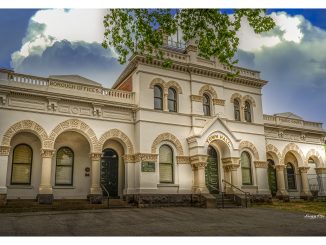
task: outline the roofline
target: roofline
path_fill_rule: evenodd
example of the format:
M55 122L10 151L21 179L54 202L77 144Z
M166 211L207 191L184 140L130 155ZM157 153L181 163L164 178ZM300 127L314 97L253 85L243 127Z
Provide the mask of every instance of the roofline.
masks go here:
M145 57L146 56L133 54L129 59L129 62L126 68L122 71L120 75L112 86L112 90L113 89L119 86L123 81L123 80L131 74L140 62L139 59L142 58L147 58ZM183 62L173 61L172 67L174 63L175 64L185 66L187 66L189 71L189 68L196 68L215 72L222 73L225 75L229 74L229 72L221 69L207 67L192 63L187 63ZM245 76L238 75L234 78L239 78L252 81L258 83L262 85L261 87L265 86L268 82L268 81L258 78L249 77ZM260 71L257 71L249 69L236 66L234 67L237 68L248 71L260 73ZM162 60L158 60L154 58L152 59L157 61L162 62ZM231 79L227 79L228 82ZM154 65L158 65L157 63Z

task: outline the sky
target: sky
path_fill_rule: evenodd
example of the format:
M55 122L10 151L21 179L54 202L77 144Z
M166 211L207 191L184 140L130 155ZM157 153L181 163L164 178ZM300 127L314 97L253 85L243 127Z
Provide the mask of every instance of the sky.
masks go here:
M316 121L326 123L326 63L326 9L268 9L267 13L276 21L276 28L269 32L258 35L251 30L246 20L242 20L242 27L238 34L240 41L238 52L236 56L239 60L239 65L250 69L259 70L261 74L261 78L269 82L263 89L263 109L265 114L271 114L290 111L309 121ZM0 67L10 68L17 72L43 76L59 74L77 74L99 82L109 88L126 65L120 65L114 50L101 48L104 30L102 23L103 17L106 13L106 9L0 9Z

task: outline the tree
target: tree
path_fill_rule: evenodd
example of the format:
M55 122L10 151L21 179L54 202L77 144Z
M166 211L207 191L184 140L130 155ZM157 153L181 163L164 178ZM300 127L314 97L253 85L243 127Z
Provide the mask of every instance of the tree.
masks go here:
M196 39L199 55L205 58L216 57L221 63L231 67L239 61L233 58L238 48L239 40L235 33L240 29L242 18L246 17L250 25L256 33L261 33L273 29L275 24L272 18L266 15L266 10L256 9L235 9L232 14L228 14L217 9L183 9L179 11L171 9L110 9L104 19L104 26L105 28L103 48L114 47L119 56L119 63L124 64L129 54L137 54L146 55L150 60L153 56L164 60L163 65L167 66L171 65L171 61L163 57L163 54L160 48L163 44L163 39L164 35L171 36L176 34L177 30L181 30L185 42Z

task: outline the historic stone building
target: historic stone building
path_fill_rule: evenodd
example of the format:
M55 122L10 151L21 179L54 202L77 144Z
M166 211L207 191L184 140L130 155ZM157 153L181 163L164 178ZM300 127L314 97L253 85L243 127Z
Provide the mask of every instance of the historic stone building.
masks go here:
M154 59L150 61L139 55L132 56L128 65L110 90L100 84L76 75L51 76L47 78L15 73L4 69L0 70L0 192L2 205L8 199L38 199L41 203L63 198L82 199L89 197L92 202L100 202L104 187L109 190L111 197L120 197L150 195L162 197L168 194L185 197L190 194L198 194L226 192L240 195L242 191L249 192L254 196L265 195L308 198L314 195L325 196L326 172L324 141L325 133L321 123L306 121L291 113L268 115L263 114L261 89L267 82L261 79L259 72L237 67L239 75L234 77L228 76L229 70L215 60L206 60L197 55L196 46L190 44L182 50L166 46L163 50L165 56L173 60L172 68L162 68L161 61Z

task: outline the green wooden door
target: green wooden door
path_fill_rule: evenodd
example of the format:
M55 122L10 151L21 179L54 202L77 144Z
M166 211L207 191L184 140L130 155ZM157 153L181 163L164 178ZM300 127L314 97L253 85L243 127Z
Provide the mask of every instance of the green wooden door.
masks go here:
M101 160L101 182L106 188L109 192L109 196L112 197L118 197L118 156L116 152L111 149L107 149L103 151L103 156ZM106 195L105 192L104 195Z
M219 193L219 170L218 172L219 163L218 165L219 157L216 151L213 147L209 146L208 149L208 156L207 165L205 169L205 178L206 186L208 189L210 193L215 194Z

